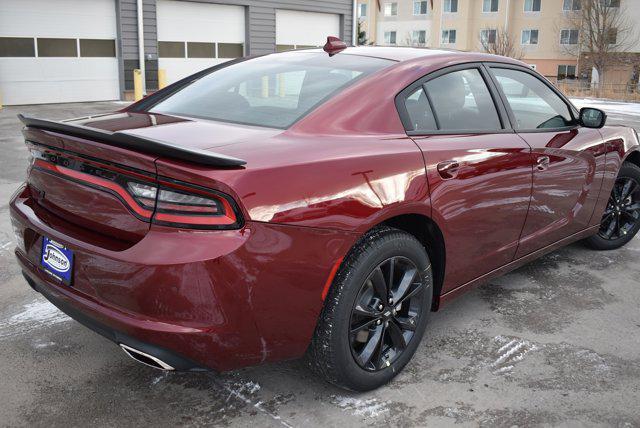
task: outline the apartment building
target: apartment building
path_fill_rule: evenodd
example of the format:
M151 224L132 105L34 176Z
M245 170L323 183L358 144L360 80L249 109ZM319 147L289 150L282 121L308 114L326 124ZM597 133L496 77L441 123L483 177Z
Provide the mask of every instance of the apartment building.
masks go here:
M579 71L579 33L572 25L569 15L580 6L580 0L431 0L425 1L403 0L360 0L359 4L365 4L368 11L367 27L378 45L441 47L469 51L483 50L481 39L484 38L490 42L502 34L507 34L514 46L514 54L550 79L560 79L578 77L579 73L586 75L588 70ZM622 4L634 18L640 21L640 0L609 0L614 7ZM633 64L617 68L618 77L632 73ZM371 9L378 9L377 21L372 21ZM635 48L640 53L640 45Z

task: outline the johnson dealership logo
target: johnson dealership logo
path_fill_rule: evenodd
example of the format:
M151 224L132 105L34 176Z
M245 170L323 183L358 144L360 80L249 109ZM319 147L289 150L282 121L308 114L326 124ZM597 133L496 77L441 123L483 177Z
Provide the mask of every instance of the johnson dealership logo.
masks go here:
M44 251L43 260L49 265L57 271L62 273L68 271L70 267L70 262L66 255L53 245L51 244L47 244Z

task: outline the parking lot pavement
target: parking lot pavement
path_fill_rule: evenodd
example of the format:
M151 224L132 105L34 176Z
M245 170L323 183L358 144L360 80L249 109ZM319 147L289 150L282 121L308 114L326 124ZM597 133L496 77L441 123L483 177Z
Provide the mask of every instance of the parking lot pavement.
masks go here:
M317 380L300 361L272 364L225 374L164 373L141 365L126 357L118 347L69 319L28 287L20 275L12 255L14 244L8 217L8 198L24 177L26 154L15 115L21 111L51 119L78 116L121 108L113 102L4 108L0 113L0 345L0 426L119 426L146 425L321 426L389 425L393 426L460 425L474 426L555 425L640 426L640 237L618 252L593 252L577 244L555 252L516 271L468 293L431 317L428 331L412 362L390 385L369 393L358 394L342 391ZM640 116L616 115L612 120L640 127Z

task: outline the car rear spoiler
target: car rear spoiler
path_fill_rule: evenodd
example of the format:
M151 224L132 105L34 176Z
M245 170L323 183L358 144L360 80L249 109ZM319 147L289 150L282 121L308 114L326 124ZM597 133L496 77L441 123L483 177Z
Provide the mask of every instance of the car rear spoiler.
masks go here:
M74 125L62 122L33 118L18 113L18 117L26 127L55 132L87 139L112 146L142 152L148 154L172 158L214 167L237 167L245 165L246 161L236 158L199 149L183 147L169 143L118 131L112 132L80 125Z

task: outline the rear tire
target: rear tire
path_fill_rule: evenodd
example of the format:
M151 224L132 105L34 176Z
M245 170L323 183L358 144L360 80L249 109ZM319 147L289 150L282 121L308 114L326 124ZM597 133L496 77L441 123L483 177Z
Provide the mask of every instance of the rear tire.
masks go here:
M413 356L425 331L433 296L433 280L429 257L421 243L413 236L400 230L381 226L369 232L357 242L345 259L334 280L329 292L307 355L311 369L329 382L340 387L357 391L371 390L387 383L400 372ZM386 293L387 298L383 301L382 296Z
M611 250L619 248L628 243L637 233L640 228L640 167L630 163L624 163L620 170L601 221L601 227L597 234L588 238L584 242L591 248L597 250Z

